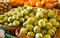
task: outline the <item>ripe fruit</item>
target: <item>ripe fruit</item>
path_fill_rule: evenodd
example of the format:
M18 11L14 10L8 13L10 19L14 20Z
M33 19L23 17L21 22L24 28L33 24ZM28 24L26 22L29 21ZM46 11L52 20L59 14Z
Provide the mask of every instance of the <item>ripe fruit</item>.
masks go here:
M54 26L57 28L59 27L60 23L58 22L56 22Z
M36 33L40 33L41 29L39 26L35 26L34 29L35 34Z
M50 0L41 0L45 3L50 3L52 1Z
M20 34L25 35L27 34L27 29L23 28L25 29L20 30Z
M12 22L13 20L12 16L11 18L10 16L8 19L8 22Z
M46 15L48 11L45 9L43 9L40 11Z
M19 13L17 14L21 17L23 17L23 13Z
M20 24L20 22L16 20L14 21L13 22L14 27L15 26L19 26Z
M48 32L48 34L52 35L51 36L55 35L55 31L53 29L49 29Z
M34 13L30 13L29 15L30 17L34 17Z
M0 20L0 24L3 24L5 22L2 20Z
M48 21L54 25L55 24L57 20L53 18Z
M23 27L26 27L27 25L27 23L25 21L23 24Z
M49 34L45 34L47 35L44 35L44 38L52 38Z
M41 19L38 21L38 25L42 28L45 27L45 20Z
M37 8L37 13L41 13L39 12L44 8Z
M34 37L35 35L35 33L33 32L29 32L28 31L27 36Z
M13 26L13 23L9 23L8 26L11 26L9 27Z
M24 29L28 30L24 27L21 27L21 30Z
M8 16L12 16L13 14L12 13L8 13Z
M36 7L43 7L43 3L39 1L36 2Z
M24 18L26 21L29 17L30 16L24 16Z
M28 15L28 12L25 8L22 12L24 16L25 14L25 16Z
M35 37L36 38L43 38L43 35L41 33L37 33Z
M7 26L9 24L7 22L3 24Z
M39 12L37 12L36 15L37 18L43 18L44 16L44 14Z
M35 7L36 6L36 2L35 1L31 1L30 4L31 6Z
M36 16L34 25L38 25L38 20Z
M60 21L60 16L59 17L58 15L57 20Z
M33 0L37 2L37 1L41 1L39 0Z
M19 21L20 22L22 23L26 20L24 18L20 18Z
M15 20L19 19L19 16L15 15L14 14L12 18Z
M23 5L24 5L24 0L18 0L20 1L16 0L18 1L18 4Z
M8 17L8 13L4 13L4 16Z
M45 6L45 8L49 8L47 9L52 8L54 7L54 5L50 3L46 3Z
M53 10L49 10L49 13L48 11L47 15L49 18L53 18L53 17L55 13L55 11Z
M27 25L26 28L27 30L32 31L34 28L34 26L32 25Z
M47 22L45 27L46 29L50 29L54 26L49 22Z
M0 20L1 20L5 17L3 15L0 15Z
M41 32L43 35L48 32L47 31L46 29L42 29Z
M25 3L25 5L31 6L30 5L30 4L27 0Z
M55 27L51 28L55 31L58 29Z
M32 17L30 18L26 21L28 25L29 24L33 24L35 20L35 19L36 18Z
M6 17L2 20L4 20L4 22L8 22L8 17Z
M34 0L28 0L30 2Z
M43 18L43 19L46 23L48 21L47 18Z

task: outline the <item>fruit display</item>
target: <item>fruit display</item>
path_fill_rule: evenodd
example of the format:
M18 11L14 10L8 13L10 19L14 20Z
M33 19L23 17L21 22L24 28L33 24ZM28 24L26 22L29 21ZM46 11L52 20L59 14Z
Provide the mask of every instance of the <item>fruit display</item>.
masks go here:
M12 9L2 15L0 15L0 24L4 24L4 26L13 27L22 26L20 30L19 29L19 34L24 35L29 37L38 38L52 38L55 34L57 30L58 26L59 28L60 19L59 21L60 15L56 14L56 11L51 9L37 8L35 8L30 6L26 6L20 7L20 6L16 8L14 8Z
M35 11L32 10L35 10L34 7L29 7L29 8L27 6L20 7L20 6L16 8L14 8L8 11L8 12L6 12L4 14L0 15L0 24L4 24L5 26L14 27L14 26L16 27L22 25L30 17L31 17L29 14L32 14L30 13L31 11L35 13ZM31 19L31 18L27 21L27 23L33 23L34 22L33 20L34 18ZM32 27L31 31L33 29L34 26L33 25L32 26L31 25L27 26L27 30L30 27L30 28ZM32 20L32 22L30 22ZM24 24L25 27L25 24ZM29 15L29 16L28 16ZM31 26L31 27L30 26ZM30 29L29 29L30 30Z
M18 4L23 5L31 6L36 7L40 7L51 8L55 7L57 4L57 0L11 0L7 1L14 5Z
M0 2L0 14L4 14L3 13L8 11L8 10L12 9L12 5L6 2Z
M6 2L0 2L0 13L1 15L0 15L0 23L1 24L0 27L5 28L9 34L9 33L13 35L15 34L15 31L19 33L16 33L16 34L18 38L53 38L55 36L56 32L60 25L60 10L56 10L54 7L56 7L57 4L57 0L7 0L9 3ZM59 8L59 4L58 4L58 8ZM18 6L18 7L15 7L15 6ZM18 29L18 31L15 30ZM11 5L11 4L13 4ZM45 9L45 8L47 8ZM13 32L11 33L11 32ZM59 2L59 1L58 2ZM14 6L14 7L13 6ZM19 29L18 29L19 28ZM9 32L8 31L9 31ZM14 33L14 34L13 33Z

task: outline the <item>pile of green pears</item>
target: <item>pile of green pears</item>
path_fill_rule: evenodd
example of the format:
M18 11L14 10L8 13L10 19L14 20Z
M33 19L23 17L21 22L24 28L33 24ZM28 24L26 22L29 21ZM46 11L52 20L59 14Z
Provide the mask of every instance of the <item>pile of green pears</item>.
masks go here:
M58 26L59 28L60 19L60 15L57 15L55 10L50 9L38 8L37 8L26 6L20 7L19 5L19 7L11 9L11 10L7 12L2 15L0 15L0 24L3 24L10 27L19 26L23 25L22 26L20 30L20 34L29 36L35 38L51 38L55 35L55 31L56 33Z

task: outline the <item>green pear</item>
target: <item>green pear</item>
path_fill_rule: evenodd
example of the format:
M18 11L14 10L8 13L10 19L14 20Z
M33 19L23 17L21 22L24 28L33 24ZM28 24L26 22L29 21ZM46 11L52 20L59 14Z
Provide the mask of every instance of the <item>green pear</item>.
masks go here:
M48 35L49 33L52 37L53 36L55 35L55 31L53 29L49 29L48 31Z
M46 15L48 11L45 9L44 9L40 11Z
M51 29L53 27L52 23L48 22L47 21L45 28L47 29Z
M4 20L4 22L8 22L8 17L6 17L2 20Z
M41 29L39 26L35 26L34 29L35 34L36 33L40 33Z
M37 12L36 15L37 18L43 18L44 16L44 14L39 12Z
M49 10L49 13L48 11L47 15L49 18L53 18L54 14L55 14L55 10Z
M21 27L20 31L21 30L25 29L28 30L24 27Z
M12 22L13 20L12 16L11 18L10 16L8 19L8 22Z
M14 26L13 23L9 23L8 26Z
M33 32L29 32L28 31L27 36L34 37L35 35L35 33Z
M30 17L26 22L28 23L26 24L33 24L35 20L35 18L34 17Z
M37 12L39 12L44 9L42 8L37 8Z
M26 27L28 25L25 21L23 24L23 27Z
M60 23L58 22L56 22L54 26L57 28L59 27Z
M23 28L25 29L20 30L20 34L25 35L27 34L27 29Z
M18 16L23 17L23 13L22 12L18 12Z
M35 19L34 25L38 25L38 20L36 16Z
M43 35L41 33L37 33L35 37L36 38L43 38Z
M19 19L19 16L15 14L15 16L14 14L12 18L15 20Z
M8 17L8 13L4 13L4 16Z
M47 30L46 29L42 29L41 32L43 35L47 33Z
M4 20L0 20L0 24L3 24L4 22Z
M28 11L25 9L21 12L25 15L28 15Z
M20 18L19 20L22 24L25 20L24 18Z
M32 31L34 28L34 26L32 25L27 25L26 28L27 30Z
M14 21L13 22L14 27L15 26L19 26L20 24L20 22L16 20Z
M0 20L3 20L4 16L2 15L0 15Z
M45 20L41 19L38 21L38 25L42 28L45 27Z
M34 16L34 13L30 13L29 16L32 17Z
M51 28L55 31L58 29L55 27Z
M54 25L55 24L57 20L53 18L48 21Z
M7 21L6 23L3 24L7 26L8 26L8 25Z
M48 18L44 18L42 19L46 21L45 22L49 21L46 19Z
M60 16L59 17L58 15L57 20L60 21Z
M52 38L49 34L45 34L44 37L45 38Z
M24 18L26 21L29 17L30 16L24 16Z

